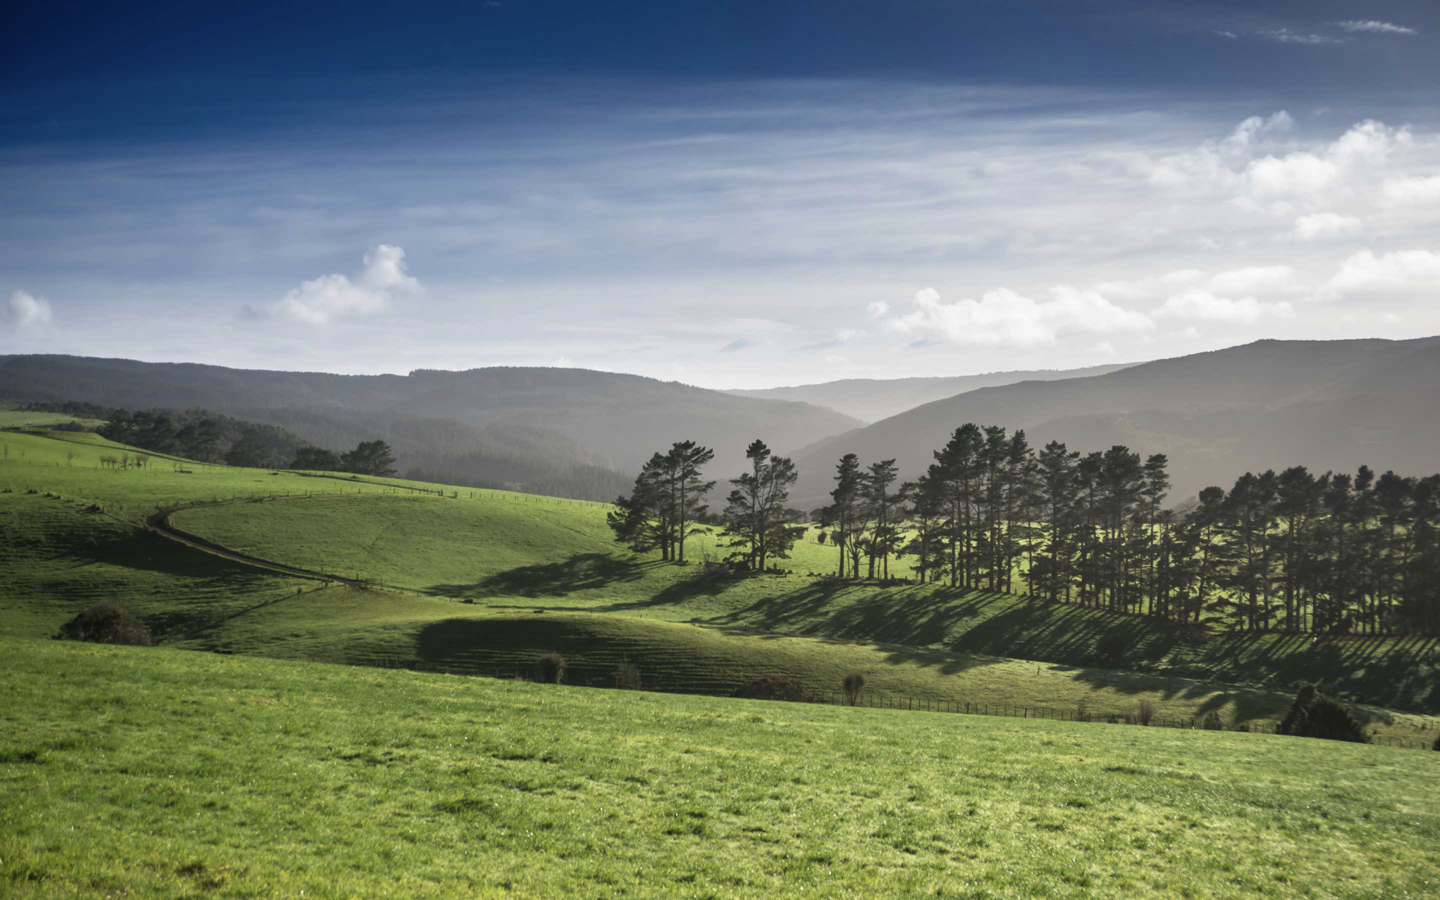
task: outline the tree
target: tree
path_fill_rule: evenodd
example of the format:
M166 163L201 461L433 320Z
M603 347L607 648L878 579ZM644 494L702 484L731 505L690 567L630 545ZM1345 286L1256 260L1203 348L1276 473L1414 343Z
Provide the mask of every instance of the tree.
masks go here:
M734 488L729 495L724 513L726 528L724 535L737 550L734 557L743 560L752 570L763 571L769 558L786 558L801 529L789 524L784 513L789 489L798 477L790 458L775 457L762 440L756 440L747 447L746 455L751 465L751 470L730 481Z
M689 440L675 443L665 458L665 470L673 506L672 518L675 524L675 541L678 562L685 562L685 541L694 530L691 523L699 520L709 507L704 503L704 496L714 487L716 482L703 480L701 468L713 460L714 451Z
M864 488L864 501L867 507L870 530L867 542L868 558L868 577L875 578L877 556L882 560L883 576L888 579L888 560L896 549L899 532L893 521L895 509L901 501L900 495L890 492L889 487L897 480L898 472L894 458L870 464Z
M631 495L618 497L614 502L615 508L607 513L607 523L618 542L628 545L633 552L642 553L659 549L663 560L671 560L674 534L671 489L666 477L667 461L661 454L655 452L636 478Z
M355 449L342 455L340 459L341 471L374 476L389 476L395 473L394 465L395 460L388 443L378 439L372 441L360 442Z
M839 559L838 576L845 578L848 543L854 536L865 489L865 476L857 455L850 453L843 456L836 466L835 485L830 494L832 501L830 505L820 510L817 518L821 527L830 529L830 539L838 549Z
M329 450L312 446L303 446L296 451L289 468L293 469L315 471L339 471L341 464L339 455Z

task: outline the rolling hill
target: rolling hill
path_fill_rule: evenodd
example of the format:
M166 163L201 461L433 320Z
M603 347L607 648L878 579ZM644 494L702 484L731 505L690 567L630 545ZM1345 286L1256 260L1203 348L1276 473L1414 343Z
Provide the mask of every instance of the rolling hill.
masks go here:
M147 363L127 360L35 355L0 357L0 398L19 400L74 400L121 408L202 407L256 422L279 425L320 446L346 448L362 439L383 438L393 446L401 471L419 470L432 477L486 483L562 485L587 481L588 489L563 492L591 499L609 499L650 454L679 439L694 439L716 450L712 472L727 478L743 469L745 444L759 436L781 453L854 428L862 423L831 410L797 402L753 399L644 377L576 369L488 368L459 372L418 370L407 375L361 376L235 369L187 363ZM621 476L602 477L599 468Z
M1440 336L1417 340L1263 341L1212 352L1146 363L1098 376L1046 382L1033 381L976 390L921 406L814 446L796 461L802 476L795 497L810 506L824 499L835 460L844 453L857 452L863 461L896 457L904 476L920 475L957 426L969 422L1025 429L1033 447L1058 439L1074 450L1091 451L1122 443L1143 454L1167 453L1174 485L1171 502L1180 502L1211 483L1227 487L1242 472L1304 464L1314 470L1352 471L1361 464L1413 475L1429 474L1437 468L1436 448L1440 446Z
M921 405L985 387L1001 386L1026 381L1048 381L1096 376L1127 368L1130 364L1115 364L1067 370L1021 370L946 377L922 377L887 379L845 379L821 383L760 389L736 389L727 392L741 396L804 402L829 408L868 423L885 419Z

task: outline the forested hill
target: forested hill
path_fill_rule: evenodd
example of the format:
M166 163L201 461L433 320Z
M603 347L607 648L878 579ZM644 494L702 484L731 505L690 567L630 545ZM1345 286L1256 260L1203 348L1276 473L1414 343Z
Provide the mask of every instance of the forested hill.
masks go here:
M1022 370L986 373L965 376L882 379L845 379L821 383L750 390L730 390L732 394L756 398L800 401L826 407L867 422L875 422L927 403L986 387L1000 386L1025 381L1046 381L1088 377L1120 370L1134 364L1115 364L1067 370Z
M787 451L860 426L858 420L805 403L755 399L637 376L575 369L497 367L458 372L419 370L406 375L343 375L235 369L187 363L157 363L54 355L0 356L0 398L23 400L72 400L133 409L202 407L257 422L279 425L320 446L343 447L376 437L392 444L401 472L419 468L432 475L471 482L507 482L531 490L543 478L554 492L610 500L625 481L602 473L633 472L655 451L682 436L715 448L714 474L727 479L741 470L745 445L756 437ZM589 485L582 490L553 487L567 478Z
M933 402L812 447L796 462L802 475L794 498L809 505L824 500L836 458L853 451L865 462L896 458L904 478L920 474L958 426L967 422L993 423L1026 430L1031 447L1056 439L1079 451L1103 450L1120 443L1144 454L1167 453L1174 484L1171 499L1179 503L1210 484L1228 487L1241 473L1300 464L1317 471L1352 471L1362 463L1380 471L1432 471L1440 441L1440 336L1414 340L1262 341L1223 350L1146 363L1093 377L985 388Z

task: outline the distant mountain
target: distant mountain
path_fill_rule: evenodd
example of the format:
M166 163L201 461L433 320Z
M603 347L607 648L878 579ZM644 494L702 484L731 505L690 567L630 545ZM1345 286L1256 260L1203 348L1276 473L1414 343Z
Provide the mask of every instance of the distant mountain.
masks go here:
M836 458L854 451L866 462L894 457L907 478L922 473L956 427L967 422L1025 429L1032 447L1057 439L1073 450L1093 451L1121 443L1142 454L1167 453L1173 480L1172 502L1179 502L1211 484L1227 487L1243 472L1305 464L1313 470L1352 471L1361 464L1419 476L1440 470L1440 337L1413 340L1261 341L1224 350L1141 364L1103 375L1056 381L1031 381L976 390L924 405L813 446L796 461L802 477L795 498L809 509L824 499Z
M888 379L846 379L821 383L763 389L727 391L735 395L755 398L799 401L829 408L868 423L878 421L930 402L985 387L1001 386L1026 381L1047 381L1095 376L1124 369L1133 364L1115 364L1068 370L1023 370L948 377L923 377Z
M257 422L279 425L320 446L344 450L362 439L383 438L393 445L401 471L418 469L435 476L461 476L472 482L515 482L523 489L540 480L563 481L565 476L596 484L567 494L612 498L625 473L634 473L649 455L679 439L694 439L716 450L711 477L728 478L742 471L746 443L759 437L781 453L860 426L858 420L806 403L755 399L637 376L573 369L498 367L459 371L418 370L407 375L347 375L232 369L218 366L49 355L0 356L0 398L27 400L74 400L130 409L203 407Z

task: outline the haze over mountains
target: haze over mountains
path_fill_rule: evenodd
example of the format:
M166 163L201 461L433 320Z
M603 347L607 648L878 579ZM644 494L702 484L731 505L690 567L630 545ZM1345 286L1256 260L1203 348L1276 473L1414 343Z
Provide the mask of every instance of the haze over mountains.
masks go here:
M376 437L391 443L401 472L419 471L451 480L513 484L527 490L598 499L614 499L652 452L682 438L692 438L716 449L713 471L730 477L743 469L745 444L761 435L775 448L794 448L863 424L828 409L795 402L753 399L639 376L560 368L485 368L458 372L418 370L407 375L342 375L237 369L186 363L148 363L117 359L36 355L0 357L0 398L23 400L72 400L128 409L201 407L256 422L279 425L320 446L339 450Z
M756 398L800 401L826 407L868 423L872 423L927 403L977 389L1026 381L1047 381L1100 375L1119 370L1135 364L1114 364L1067 370L1017 370L948 377L922 377L887 379L845 379L829 382L762 389L734 389L727 393Z
M1316 470L1349 471L1362 464L1407 473L1431 471L1440 457L1440 336L1415 340L1265 341L1167 360L1070 372L1002 373L941 379L856 380L755 392L721 392L629 375L575 369L490 368L456 372L418 370L408 375L342 376L63 356L0 356L0 399L75 400L130 409L199 407L288 429L307 441L338 450L378 436L393 445L401 472L595 499L610 499L624 490L644 459L676 440L693 439L717 451L708 473L722 484L743 470L745 444L759 436L779 454L793 454L801 475L791 505L810 510L825 501L835 461L853 451L866 463L894 457L906 479L921 474L956 427L967 422L1023 428L1036 448L1054 439L1086 453L1121 443L1142 454L1168 454L1176 504L1212 483L1227 487L1242 472L1302 464ZM1033 375L1038 378L973 389L915 406L866 426L857 418L792 397L807 396L861 413L883 409L949 385Z
M1167 453L1173 482L1171 502L1181 502L1212 483L1228 488L1239 473L1303 464L1314 470L1352 471L1361 464L1408 473L1433 471L1440 456L1440 336L1413 340L1261 341L1217 351L1146 363L1093 377L988 387L929 403L812 447L796 461L802 475L795 496L811 506L823 500L837 458L855 451L864 462L896 458L903 478L921 474L956 426L968 422L1025 429L1032 447L1055 439L1086 453L1121 443L1142 454Z

